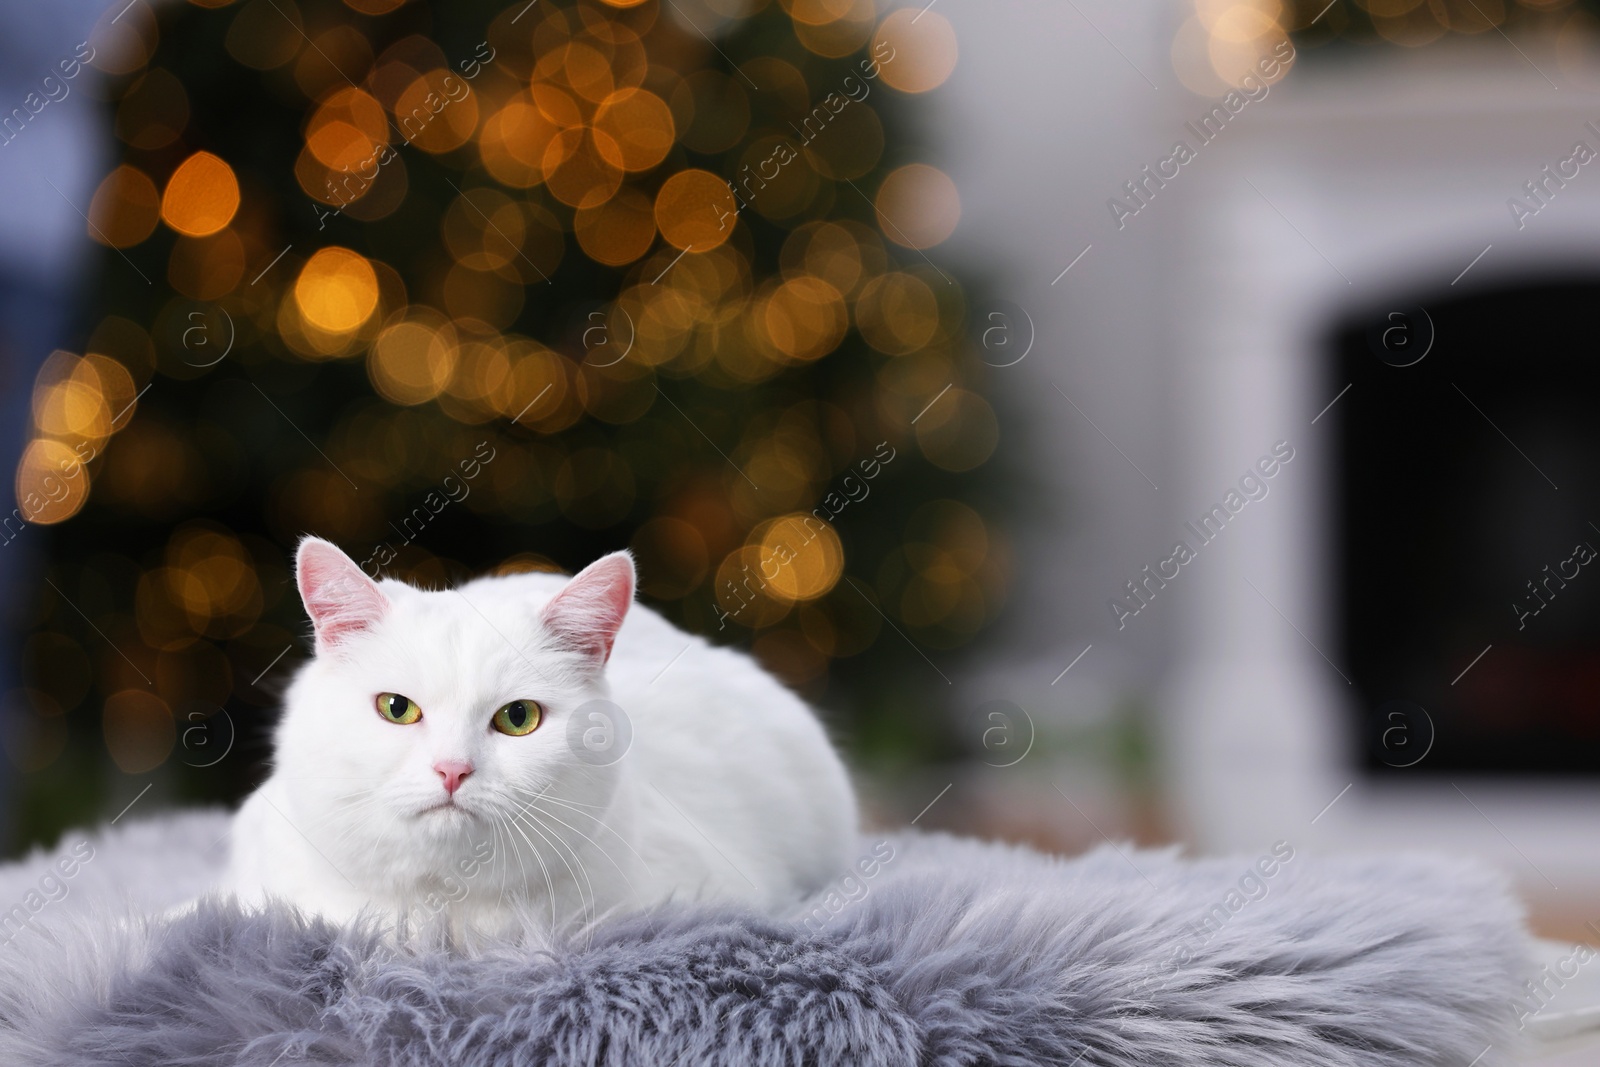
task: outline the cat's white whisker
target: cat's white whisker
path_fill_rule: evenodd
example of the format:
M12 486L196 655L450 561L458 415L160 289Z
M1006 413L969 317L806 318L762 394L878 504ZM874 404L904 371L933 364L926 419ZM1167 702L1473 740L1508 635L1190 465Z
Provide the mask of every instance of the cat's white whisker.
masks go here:
M582 869L584 863L569 843L565 841L548 826L537 821L524 805L512 818L514 822L523 822L543 839L549 841L556 846L556 855L567 868L579 897L580 905L584 907L586 914L592 916L594 904L593 882L589 880L587 869L583 869L583 882L579 881L578 873L567 860L563 849L570 853ZM585 882L589 887L590 899L586 902L582 893Z
M520 852L511 836L509 828L505 824L504 816L495 816L496 834L503 834L506 850L512 854L517 860L521 877L520 885L526 887L527 883L526 868L522 861ZM503 869L502 878L502 900L505 892L505 881L510 873L508 860L502 864Z
M581 928L592 942L592 930L598 904L593 885L587 867L575 849L550 827L539 822L531 813L524 809L524 817L527 821L527 825L542 837L547 836L540 828L549 832L549 837L557 846L557 855L567 867L583 909ZM589 899L585 901L583 895L583 885L578 880L580 871L589 888ZM578 867L576 872L562 853L563 848L571 854Z
M556 894L553 880L539 850L515 822L508 822L508 827L515 830L527 843L544 876L547 890L551 913L551 931L557 930L559 924L556 912Z
M542 791L536 792L526 788L518 790L525 795L536 795L541 799L548 799L555 800L567 806L582 810L589 809L604 811L609 810L611 805L582 804L561 798L557 798L550 794Z
M498 860L504 847L501 840L501 830L497 819L491 826L494 836L494 851L491 855L491 861ZM500 868L500 893L497 899L497 907L504 904L506 889L506 876L509 870L509 865L502 862L497 864Z
M615 830L596 816L569 802L552 796L548 794L541 794L535 799L547 801L572 810L576 814L589 818L601 828L611 834L637 858L648 874L653 875L648 863L627 838Z
M591 845L617 870L630 889L637 888L629 877L623 867L600 845L582 831L561 819L553 813L545 810L530 802L531 809L569 829L576 833Z

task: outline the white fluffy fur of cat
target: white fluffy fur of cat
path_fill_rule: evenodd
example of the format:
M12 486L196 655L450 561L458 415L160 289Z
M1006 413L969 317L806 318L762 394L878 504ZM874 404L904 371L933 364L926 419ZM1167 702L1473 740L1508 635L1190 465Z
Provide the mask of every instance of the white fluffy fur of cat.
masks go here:
M235 815L226 888L250 903L272 896L342 921L366 910L425 919L437 913L485 930L520 919L567 925L612 909L637 907L674 898L714 898L774 908L824 884L849 864L857 821L856 803L845 771L811 710L747 656L680 631L655 612L632 603L635 568L625 552L604 557L572 579L544 572L480 578L454 590L423 591L394 580L373 581L332 544L307 538L297 560L299 587L315 626L317 651L290 685L275 741L273 773ZM627 715L633 738L625 755L587 749L581 739L608 740L600 718L570 724L581 705L607 697ZM516 699L535 700L545 709L541 725L525 737L492 730L495 709ZM378 693L402 694L422 709L420 721L404 726L381 717L374 704ZM467 761L474 768L451 797L438 761Z

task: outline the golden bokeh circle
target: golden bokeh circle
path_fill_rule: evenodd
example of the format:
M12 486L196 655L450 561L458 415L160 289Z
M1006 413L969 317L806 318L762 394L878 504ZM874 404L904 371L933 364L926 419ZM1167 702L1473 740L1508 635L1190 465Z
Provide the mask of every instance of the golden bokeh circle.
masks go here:
M676 133L672 113L665 101L647 90L627 88L609 94L599 104L594 119L595 129L607 137L597 141L597 146L610 164L627 171L645 171L659 164L671 149Z
M786 281L773 291L764 306L763 323L767 337L784 356L797 361L815 360L834 350L844 338L849 322L843 297L836 288L820 278L801 276Z
M763 580L761 570L764 559L771 570L772 559L763 556L759 544L746 544L728 553L718 566L713 582L714 593L720 609L724 614L719 617L719 629L732 622L750 629L768 626L782 619L792 607L792 601L774 594L769 584Z
M153 182L141 169L125 164L117 167L103 179L92 198L88 212L90 235L96 240L115 248L127 248L144 241L154 230L160 217L161 197Z
M415 314L385 328L374 341L369 351L367 367L374 389L387 400L402 405L417 405L433 399L442 392L454 374L458 353L454 331L437 316Z
M25 521L45 525L61 522L76 514L86 502L89 488L89 476L79 453L62 441L46 438L36 438L28 444L18 465L15 482L15 498Z
M597 262L610 266L621 266L634 261L649 251L656 234L652 200L637 189L623 188L615 196L596 207L579 209L574 218L574 234L584 253Z
M606 99L616 88L615 76L608 58L592 45L579 41L573 41L566 44L559 73L560 79L580 97L592 104Z
M547 143L541 163L546 187L557 200L574 208L595 207L611 198L621 186L624 171L609 160L620 155L620 151L608 133L591 128L578 126L561 130Z
M939 325L937 302L927 284L913 275L902 272L891 272L874 278L864 286L855 306L856 325L863 337L873 348L890 355L903 355L921 348L932 338Z
M92 351L83 357L74 372L74 377L87 379L92 377L108 417L106 425L107 433L114 432L128 424L138 392L133 377L126 366L118 360Z
M331 333L345 333L357 329L371 316L378 303L378 281L372 266L361 254L338 246L330 246L318 250L304 265L295 283L294 297L301 314L315 327Z
M478 99L461 76L444 69L435 69L421 75L401 93L393 108L399 134L406 142L432 154L439 154L458 148L471 137L478 124ZM451 85L461 88L459 94Z
M188 626L197 636L236 637L255 623L262 607L262 592L251 557L240 541L225 529L204 523L192 523L175 532L167 547L167 566L163 571L170 599L185 610Z
M842 294L849 297L863 281L872 274L861 246L851 228L837 222L812 221L796 229L785 242L780 257L783 273L789 277L813 275L827 282Z
M739 206L726 180L706 170L686 169L673 174L658 191L654 207L656 225L665 240L677 248L699 252L706 252L722 244L732 234Z
M44 434L60 438L102 439L110 434L112 413L101 378L94 365L66 351L56 350L46 360L37 374L32 403L34 423Z
M1210 36L1207 46L1207 54L1214 74L1230 88L1246 86L1261 80L1261 68L1278 46L1287 41L1287 36L1275 23L1250 20L1233 20L1232 24L1245 33L1244 27L1256 26L1264 30L1259 36L1234 38L1215 33Z
M530 88L529 93L534 105L548 121L563 129L570 129L585 125L585 110L572 95L555 85L547 83L535 83Z
M387 144L391 129L382 104L369 93L354 87L345 87L332 93L317 107L307 125L306 138L316 157L329 167L336 167L347 161L354 168L366 163L377 145ZM363 137L367 143L365 154L352 161L342 150L345 142L353 139L350 133L342 132L331 137L322 133L323 127L339 122Z
M1260 35L1262 23L1282 24L1284 9L1283 0L1194 0L1194 14L1209 33L1236 40L1250 39ZM1399 3L1411 7L1423 0L1363 0L1364 5L1377 14L1384 14L1378 8L1385 4Z
M874 203L880 227L885 236L903 246L919 250L934 246L950 237L959 222L961 211L959 194L953 181L942 171L927 164L913 163L896 169L887 176L879 187Z
M561 128L525 97L511 100L487 119L478 140L479 152L485 168L496 180L515 188L529 188L543 180L543 163L547 147Z
M769 594L786 601L813 600L828 593L842 579L844 564L844 550L833 526L806 512L797 512L772 521L760 529L759 551L762 562L761 577Z
M223 229L233 218L240 204L240 190L233 171L225 161L210 152L200 151L188 157L169 178L162 200L161 217L172 229L188 236L206 236Z
M357 127L341 119L320 124L307 135L307 147L314 157L328 168L349 171L363 166L374 154L374 143Z
M959 52L955 31L949 20L936 11L904 7L894 11L882 21L873 39L873 56L879 67L883 81L892 88L909 93L920 93L934 89L946 81L956 66Z

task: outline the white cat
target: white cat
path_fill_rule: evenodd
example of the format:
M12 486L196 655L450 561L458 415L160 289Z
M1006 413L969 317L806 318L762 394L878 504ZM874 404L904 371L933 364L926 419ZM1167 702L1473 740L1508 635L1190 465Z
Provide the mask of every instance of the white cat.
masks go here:
M315 630L315 656L294 678L277 731L272 775L235 815L225 888L250 904L274 897L342 921L367 909L417 919L441 912L477 928L503 927L519 915L556 926L673 898L712 898L777 908L821 886L848 865L858 816L849 778L816 719L804 704L745 655L684 633L633 600L636 572L627 552L605 556L572 578L542 572L480 578L452 591L423 591L394 580L373 581L332 543L309 537L298 548L297 583Z

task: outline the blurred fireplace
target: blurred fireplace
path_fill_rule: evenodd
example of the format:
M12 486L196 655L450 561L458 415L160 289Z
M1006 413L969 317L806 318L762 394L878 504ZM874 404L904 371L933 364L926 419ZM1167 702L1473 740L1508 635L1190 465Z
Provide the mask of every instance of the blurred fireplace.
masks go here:
M1351 317L1334 336L1329 395L1349 384L1349 392L1328 415L1335 436L1333 480L1339 661L1354 682L1361 764L1371 774L1600 774L1600 446L1600 363L1595 357L1600 278L1505 286L1467 296L1436 293L1403 302L1426 310L1405 313L1380 304Z
M1151 278L1167 336L1163 365L1178 446L1163 498L1176 528L1278 439L1298 453L1264 500L1231 525L1171 604L1172 664L1161 700L1172 817L1203 850L1249 850L1281 837L1318 849L1436 848L1482 854L1518 874L1529 894L1600 886L1600 850L1592 846L1600 792L1600 561L1577 563L1577 544L1600 546L1600 375L1591 334L1600 288L1600 177L1576 179L1520 230L1506 201L1587 133L1591 102L1469 51L1300 69L1213 148L1173 198ZM1437 340L1414 366L1388 366L1368 341L1422 303ZM1421 706L1436 727L1433 747L1417 762L1379 744L1398 701Z

